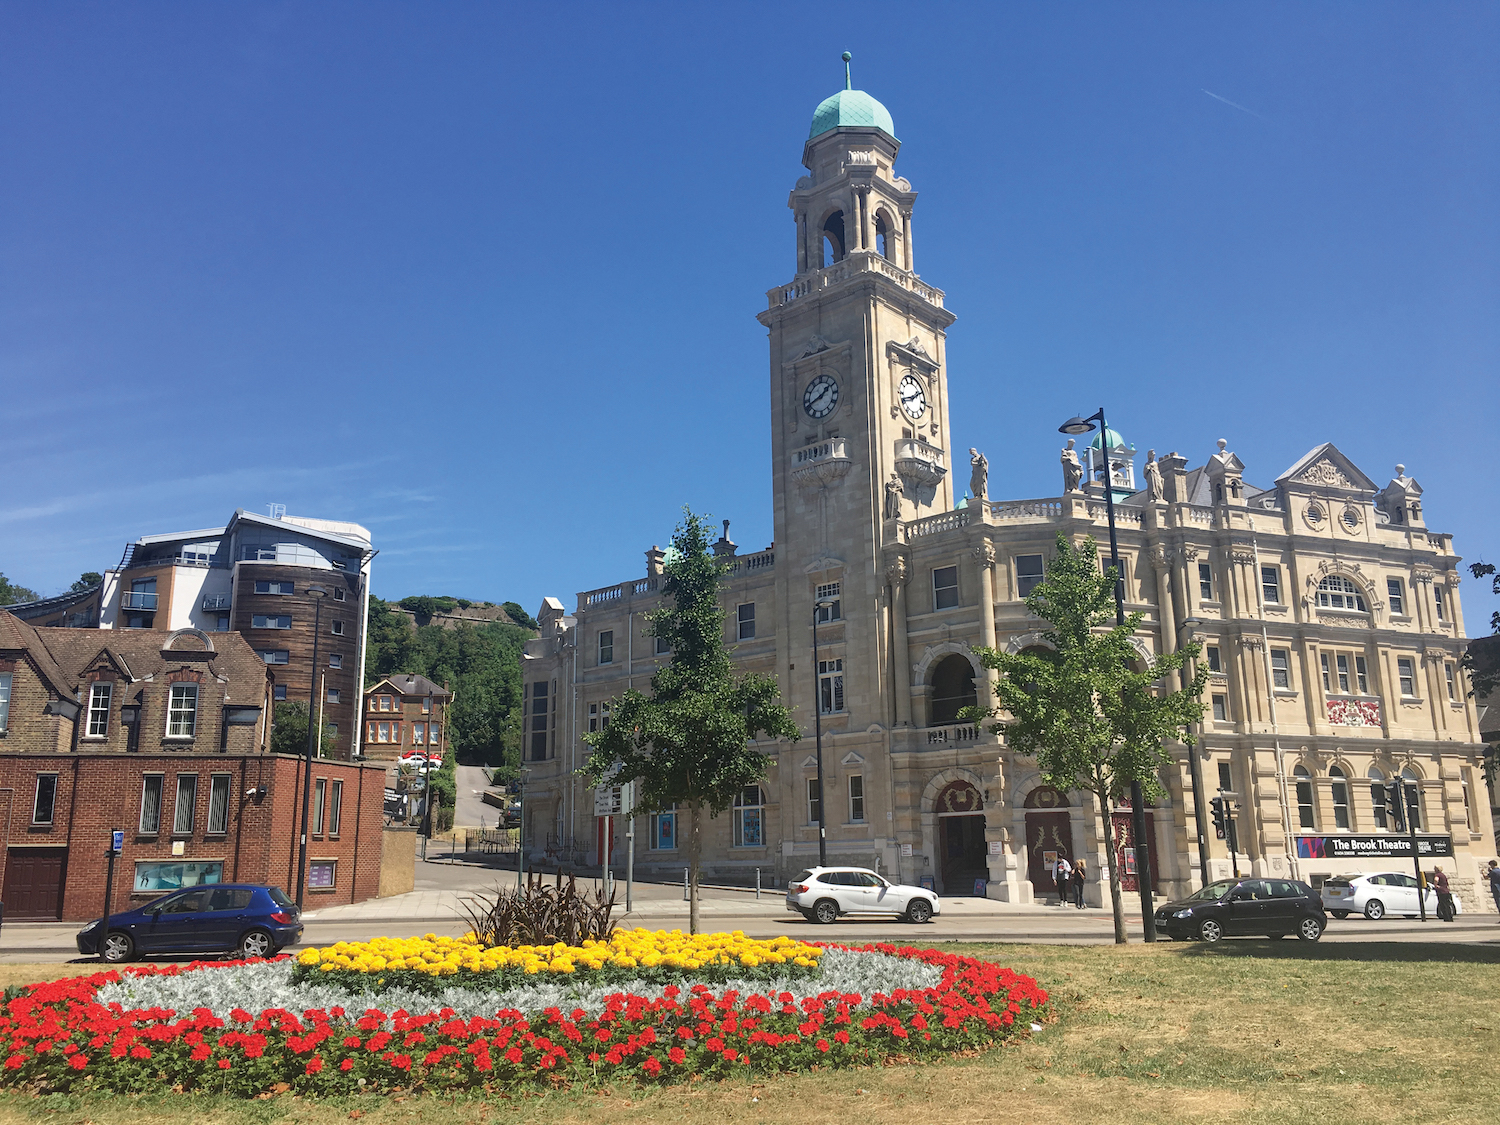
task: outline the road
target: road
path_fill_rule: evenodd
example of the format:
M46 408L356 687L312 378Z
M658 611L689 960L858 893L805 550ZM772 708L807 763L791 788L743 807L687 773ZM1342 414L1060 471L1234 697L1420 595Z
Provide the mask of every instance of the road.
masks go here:
M482 795L487 783L486 775L482 767L456 764L455 769L457 794L454 827L465 828L496 827L501 810L483 802Z
M903 944L949 941L1027 942L1049 944L1108 944L1114 940L1109 911L1038 906L1014 907L981 899L944 898L942 914L923 927L883 918L848 920L820 927L786 910L781 892L765 890L758 901L753 891L705 886L700 897L702 926L707 930L740 930L753 937L791 936L846 942L890 941ZM514 871L487 863L441 860L434 851L434 859L418 863L417 889L406 895L308 912L303 945L318 945L390 935L431 933L457 935L466 929L462 908L477 895L516 885ZM1500 925L1494 915L1475 913L1450 924L1401 919L1332 921L1321 940L1331 944L1412 943L1492 946L1500 954ZM0 962L65 962L79 958L74 943L76 923L9 923L0 928ZM620 924L657 929L688 928L688 915L680 884L635 883L632 912L624 914L625 887L616 885ZM1130 917L1128 929L1132 940L1140 940L1139 917ZM597 884L580 880L591 891ZM1281 944L1295 947L1295 938Z

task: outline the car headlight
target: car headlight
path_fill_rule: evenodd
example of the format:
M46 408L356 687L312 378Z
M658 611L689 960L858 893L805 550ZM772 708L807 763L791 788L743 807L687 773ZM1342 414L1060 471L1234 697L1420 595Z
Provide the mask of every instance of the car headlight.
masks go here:
M1173 914L1173 918L1180 919L1188 918L1192 916L1192 908L1177 911Z
M102 920L96 920L83 927L80 933L87 933L91 932L99 927Z

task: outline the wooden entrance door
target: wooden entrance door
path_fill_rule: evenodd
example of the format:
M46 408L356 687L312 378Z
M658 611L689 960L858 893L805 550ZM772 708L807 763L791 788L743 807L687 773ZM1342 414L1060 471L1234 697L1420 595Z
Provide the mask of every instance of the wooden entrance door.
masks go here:
M949 895L969 895L974 893L976 881L988 878L988 865L982 797L977 789L967 781L955 781L946 786L935 801L942 884L942 893Z
M1056 811L1028 811L1025 816L1028 859L1028 874L1035 894L1043 895L1057 892L1050 858L1065 857L1072 863L1074 857L1070 816L1066 810Z
M9 848L3 891L3 900L8 918L19 921L61 920L67 848Z
M1140 889L1135 870L1134 836L1131 811L1128 807L1114 812L1112 818L1117 862L1121 876L1123 890L1134 891ZM1157 853L1153 811L1148 808L1145 813L1147 851L1152 877L1153 891L1159 890L1160 882L1160 868Z

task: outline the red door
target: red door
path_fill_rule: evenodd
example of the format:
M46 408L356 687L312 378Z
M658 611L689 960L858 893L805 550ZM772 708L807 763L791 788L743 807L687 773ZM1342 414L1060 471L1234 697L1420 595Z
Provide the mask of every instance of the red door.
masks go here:
M1140 889L1135 872L1134 838L1131 809L1125 808L1114 812L1112 818L1115 840L1116 859L1121 875L1122 890L1133 891ZM1158 890L1160 882L1160 869L1157 854L1153 812L1148 808L1145 813L1148 860L1151 869L1153 891Z
M3 899L7 918L19 921L61 920L63 891L67 852L67 848L9 848L3 892Z

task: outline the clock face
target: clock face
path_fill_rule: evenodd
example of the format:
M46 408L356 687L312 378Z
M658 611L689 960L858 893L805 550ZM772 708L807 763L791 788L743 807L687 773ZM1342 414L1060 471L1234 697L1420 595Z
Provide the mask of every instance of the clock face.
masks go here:
M904 376L898 385L898 393L903 411L914 420L920 419L926 413L927 405L924 391L919 381L913 376L909 374Z
M830 375L825 373L818 376L809 384L804 394L803 405L806 412L812 419L822 419L832 413L838 403L839 389L836 380Z

